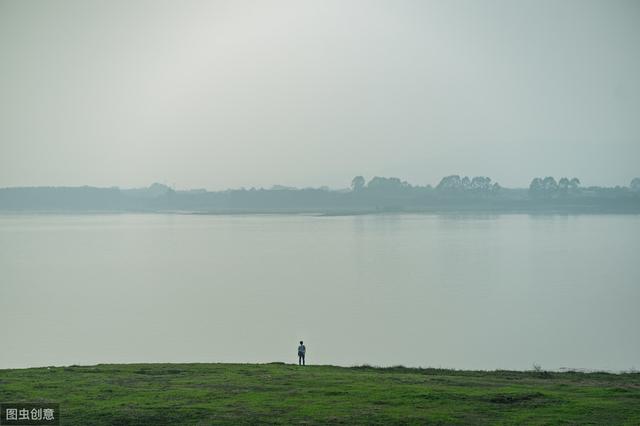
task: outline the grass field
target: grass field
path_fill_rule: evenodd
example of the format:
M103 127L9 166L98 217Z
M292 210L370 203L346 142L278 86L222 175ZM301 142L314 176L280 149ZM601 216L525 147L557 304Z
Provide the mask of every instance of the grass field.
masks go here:
M277 364L133 364L0 370L0 402L31 402L44 401L60 403L62 425L149 425L230 424L320 424L324 423L367 424L613 424L640 425L640 374L562 373L500 371L493 372L428 369L315 366L302 366Z

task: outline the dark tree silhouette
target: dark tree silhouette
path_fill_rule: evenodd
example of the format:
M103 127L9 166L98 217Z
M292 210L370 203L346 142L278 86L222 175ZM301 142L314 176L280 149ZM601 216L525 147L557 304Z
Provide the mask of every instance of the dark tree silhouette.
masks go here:
M453 175L442 178L436 189L445 193L466 193L482 195L492 194L498 191L500 187L497 183L493 185L490 177L477 176L471 179L467 176L461 178L459 175Z
M571 179L569 183L569 188L573 190L577 190L579 187L581 183L579 179L575 177Z
M488 193L492 187L491 182L491 178L478 176L473 178L471 182L470 189L476 192Z
M552 198L562 196L575 195L579 193L580 181L579 179L575 177L570 179L566 177L562 177L557 182L553 177L549 176L543 179L538 177L533 179L529 187L529 192L530 196L538 198Z
M463 181L459 175L451 175L442 178L440 182L435 189L442 191L459 191L463 189L464 185Z
M352 191L358 191L362 190L365 186L365 180L363 176L357 176L352 179L351 183L351 187Z
M396 190L409 188L411 187L406 181L402 181L398 178L394 177L388 177L390 178L376 176L367 184L367 188L373 190L393 191Z
M552 194L558 191L558 184L554 178L550 176L547 177L545 177L542 181L542 186L544 191L548 194Z
M538 177L535 177L531 182L529 186L529 192L531 196L538 197L544 194L542 179Z

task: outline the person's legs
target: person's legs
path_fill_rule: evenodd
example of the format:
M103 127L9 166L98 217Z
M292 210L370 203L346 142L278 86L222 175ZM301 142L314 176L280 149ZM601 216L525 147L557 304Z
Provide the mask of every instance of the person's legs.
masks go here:
M302 365L302 356L299 352L298 357L299 355L299 365Z
M305 363L305 354L302 354L302 364L304 367Z

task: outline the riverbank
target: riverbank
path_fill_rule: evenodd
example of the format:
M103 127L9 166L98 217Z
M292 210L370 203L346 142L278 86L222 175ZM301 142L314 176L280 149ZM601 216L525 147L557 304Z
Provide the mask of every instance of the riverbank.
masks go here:
M134 364L60 367L0 370L0 402L33 402L44 401L60 403L62 425L230 424L255 423L283 424L360 423L394 424L399 422L422 424L640 424L640 373L617 374L564 372L468 371L429 369L315 366L276 364Z

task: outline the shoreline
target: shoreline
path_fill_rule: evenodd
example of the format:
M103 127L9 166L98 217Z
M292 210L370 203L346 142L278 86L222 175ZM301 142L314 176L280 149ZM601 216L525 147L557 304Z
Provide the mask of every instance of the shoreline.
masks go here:
M195 210L4 210L0 209L0 216L37 215L105 215L138 214L215 216L238 216L245 215L249 216L292 215L327 217L352 216L408 215L519 215L554 215L636 215L640 215L640 205L638 208L628 209L562 209L556 208L540 209L482 209L440 208L418 209L360 210L284 209L247 209L209 210L205 211Z
M378 368L367 366L345 367L284 364L204 364L104 364L82 367L74 366L0 371L0 401L17 403L42 402L57 404L62 425L163 424L198 425L207 424L475 424L640 424L640 372L623 374L531 371L469 371L396 367Z
M365 364L351 365L317 364L308 364L307 367L316 367L352 370L389 371L424 374L436 373L458 375L481 374L479 375L496 374L532 375L536 376L550 374L562 375L567 374L598 375L640 375L640 370L633 368L616 370L563 367L552 369L525 369L521 370L513 369L469 369L463 368L429 367L396 365L384 366ZM64 369L95 369L103 367L120 366L236 366L254 366L254 367L275 365L290 366L298 366L295 362L270 361L269 362L149 362L78 364L0 368L0 373L13 371Z

